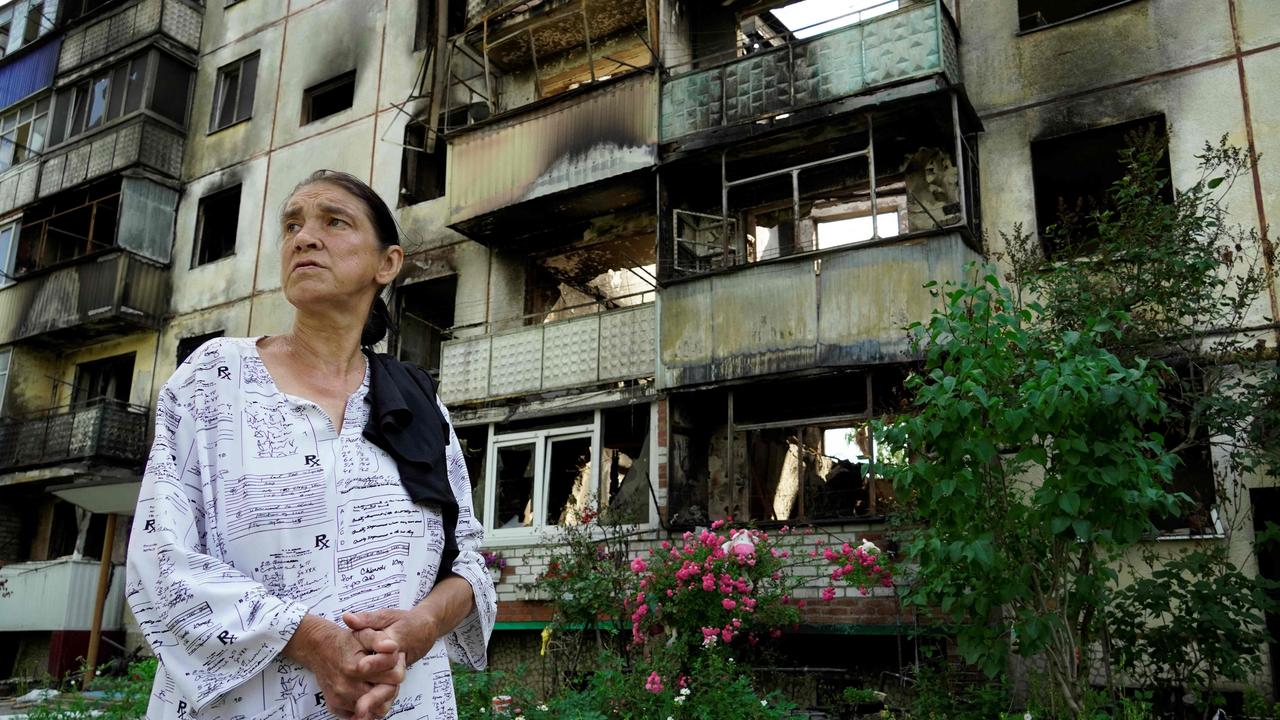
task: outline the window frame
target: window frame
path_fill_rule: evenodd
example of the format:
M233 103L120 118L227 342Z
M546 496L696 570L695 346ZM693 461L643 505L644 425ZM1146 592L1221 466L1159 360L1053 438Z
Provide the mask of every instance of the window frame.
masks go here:
M13 352L12 346L8 347L0 348L0 357L4 357L3 369L0 373L0 414L4 413L4 408L7 397L7 392L8 380L12 372Z
M334 117L353 108L355 103L356 84L358 76L358 68L353 68L307 88L303 92L300 126L304 126L330 118ZM352 102L346 107L320 117L313 117L313 104L316 95L332 91L349 81L351 86Z
M196 226L192 244L191 259L189 269L194 269L212 264L235 256L238 243L238 234L241 202L243 194L243 183L232 184L204 195L197 201L197 211ZM206 207L210 200L221 200L230 195L235 190L237 211L233 224L233 237L230 251L216 258L200 261L201 251L204 245L204 238Z
M211 103L209 125L207 134L213 134L252 119L256 98L256 87L261 56L261 50L256 50L218 68L216 72L213 97ZM236 74L236 86L230 122L219 124L219 119L225 108L223 102L227 75L234 70ZM249 95L247 108L240 107L246 83L245 65L251 61L254 63L253 74L248 86L252 88Z
M484 460L484 476L478 483L477 492L483 493L479 519L485 531L486 545L498 547L516 547L542 544L547 532L553 532L562 526L545 522L548 485L546 473L551 443L560 440L590 438L592 467L590 473L591 497L598 502L602 480L603 412L611 408L595 409L590 424L572 424L514 432L499 432L495 424L488 424L488 434ZM497 453L500 448L529 444L535 443L534 454L535 472L532 491L533 523L531 527L501 528L496 526L497 502ZM647 516L642 522L617 526L623 532L656 528L658 511L654 501L657 477L658 428L655 398L647 402L649 445L649 491L645 502Z
M10 286L17 281L14 275L14 264L16 260L17 248L22 226L20 217L5 221L0 221L0 235L7 231L11 232L9 240L7 252L0 257L0 289ZM0 395L4 391L0 390Z
M37 158L44 154L51 124L52 108L52 95L47 95L12 106L0 115L0 172ZM40 148L36 148L30 143L37 127L42 127ZM24 126L27 130L27 143L17 143L17 136ZM32 115L24 121L22 115L29 111ZM12 116L13 120L12 127L5 128ZM24 156L18 160L19 151L24 151ZM5 138L11 134L13 138Z
M1098 7L1064 18L1033 27L1024 27L1023 20L1025 16L1021 14L1020 0L1015 4L1018 29L1015 35L1020 36L1054 28L1116 9L1122 6L1138 2L1141 0L1112 0Z

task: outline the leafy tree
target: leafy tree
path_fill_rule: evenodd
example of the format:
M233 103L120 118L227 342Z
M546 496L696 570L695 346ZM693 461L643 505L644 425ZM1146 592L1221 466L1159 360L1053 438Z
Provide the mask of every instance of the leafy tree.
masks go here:
M1089 257L1047 263L1036 239L1017 228L1004 238L1010 272L985 267L960 287L933 288L942 305L927 322L912 327L924 356L923 370L908 381L916 414L878 426L879 441L901 460L881 467L904 503L905 551L919 568L906 601L939 609L958 625L958 646L964 657L993 675L1003 668L1010 652L1043 662L1060 712L1074 718L1086 710L1091 678L1104 677L1113 685L1117 666L1136 676L1205 688L1218 678L1243 679L1256 667L1258 619L1266 601L1256 582L1237 573L1223 549L1208 545L1170 562L1147 552L1148 571L1141 583L1126 584L1117 570L1157 530L1152 519L1191 516L1195 532L1231 534L1241 523L1240 476L1275 471L1280 382L1249 323L1258 323L1258 300L1273 278L1257 261L1259 234L1231 224L1222 197L1251 166L1247 154L1225 143L1204 146L1198 179L1169 200L1168 179L1161 170L1166 138L1141 132L1121 156L1128 172L1111 187L1104 207L1063 208L1063 221L1046 231L1056 247L1088 247ZM1211 451L1216 463L1212 496L1193 498L1175 489L1172 479L1192 453ZM1182 638L1211 662L1179 662L1163 622L1200 612L1203 638ZM1121 620L1146 640L1113 656ZM1237 620L1257 632L1243 641L1222 633ZM1187 580L1191 572L1224 582L1211 589Z

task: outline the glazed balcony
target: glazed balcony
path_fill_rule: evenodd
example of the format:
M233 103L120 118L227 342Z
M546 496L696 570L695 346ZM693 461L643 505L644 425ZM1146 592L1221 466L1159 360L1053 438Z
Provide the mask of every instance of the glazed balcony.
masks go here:
M471 402L653 376L655 348L655 305L650 302L512 330L450 340L443 343L440 384L442 397L449 402Z
M765 123L780 116L798 115L793 122L803 122L809 115L840 112L841 108L817 110L818 106L870 94L902 84L910 95L910 81L933 80L922 84L915 91L923 93L960 83L957 29L942 0L902 0L898 9L804 40L787 43L708 67L672 76L661 84L661 135L663 142L679 141L682 146L711 139L700 135L733 137L726 129Z
M163 36L194 52L199 50L202 25L202 10L195 4L186 0L141 0L75 26L65 34L58 60L58 74L63 75L152 36Z
M925 321L937 302L923 286L930 281L961 281L968 263L982 260L966 241L962 230L893 238L760 262L668 284L659 296L659 388L670 388L823 367L852 366L908 360L913 356L904 328L913 321Z

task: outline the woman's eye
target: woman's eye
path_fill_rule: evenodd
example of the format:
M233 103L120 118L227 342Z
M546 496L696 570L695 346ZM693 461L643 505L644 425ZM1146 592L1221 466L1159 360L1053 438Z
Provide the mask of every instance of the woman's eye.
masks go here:
M330 223L331 226L335 226L335 224L340 225L345 225L346 223L345 221L339 218L331 218Z

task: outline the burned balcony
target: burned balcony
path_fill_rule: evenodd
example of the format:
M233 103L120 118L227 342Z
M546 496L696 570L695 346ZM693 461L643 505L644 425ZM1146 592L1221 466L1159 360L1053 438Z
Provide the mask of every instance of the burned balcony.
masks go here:
M536 236L560 232L604 214L636 205L646 205L653 193L651 171L656 161L656 126L652 109L657 89L653 76L639 73L584 94L510 118L451 135L448 139L447 192L451 227L474 240L491 245L510 245Z
M441 394L448 402L469 402L652 377L654 369L655 315L652 294L617 299L617 303L644 302L578 316L570 314L583 308L566 307L552 315L566 318L505 331L445 341L442 352Z
M84 11L84 20L74 16L69 18L75 25L64 36L58 61L58 74L65 74L144 39L162 36L194 52L199 50L203 15L199 4L182 0L140 0L110 12L89 15L92 11ZM76 10L68 8L71 14Z
M43 199L26 208L11 271L12 284L0 290L0 344L24 340L52 343L75 343L157 327L168 308L169 283L167 267L171 245L176 192L149 180L118 175Z
M745 48L734 46L726 51L730 58L717 62L718 54L675 67L677 73L662 83L661 134L664 143L676 141L682 149L729 140L768 128L775 122L789 120L791 124L847 111L861 104L855 99L895 87L894 96L907 96L959 84L958 31L942 0L890 0L848 15L848 24L808 38L784 28L766 39L757 38Z
M49 270L25 276L21 281L0 291L0 344L27 340L53 344L70 342L80 344L90 340L157 328L169 306L169 274L165 265L120 248L114 248L78 258L74 261Z
M929 282L961 281L968 265L981 259L960 231L927 234L864 246L854 245L747 266L732 273L714 274L664 287L659 304L659 388L670 388L824 367L855 366L913 359L905 328L910 322L926 320L937 302L923 286Z
M141 466L146 461L148 409L102 398L93 401L0 419L0 472L80 462L92 462L128 467Z

